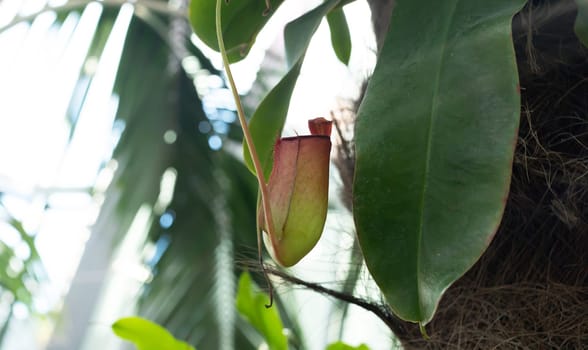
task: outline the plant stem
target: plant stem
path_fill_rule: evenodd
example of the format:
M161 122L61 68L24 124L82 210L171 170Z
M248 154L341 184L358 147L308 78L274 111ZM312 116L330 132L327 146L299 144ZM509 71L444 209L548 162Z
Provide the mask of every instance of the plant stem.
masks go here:
M223 0L216 0L216 14L215 12L216 31L219 48L227 75L232 94L236 104L238 117L243 131L244 136L251 158L253 162L261 194L261 199L267 233L268 235L273 236L274 232L273 220L269 204L269 197L266 183L262 167L249 129L247 123L241 101L230 69L230 65L224 44L221 22L221 4ZM272 286L268 277L262 260L261 243L261 232L258 227L257 233L259 261L270 289L270 304L265 307L270 307L273 302Z

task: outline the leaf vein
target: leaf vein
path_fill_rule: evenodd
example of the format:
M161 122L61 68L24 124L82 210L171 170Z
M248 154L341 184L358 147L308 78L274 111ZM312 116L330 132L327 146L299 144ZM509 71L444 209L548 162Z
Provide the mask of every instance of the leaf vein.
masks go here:
M443 33L441 36L441 43L438 67L432 91L433 95L431 105L431 110L429 116L429 121L427 132L427 140L426 153L423 176L423 186L421 194L420 209L420 216L418 236L417 247L417 260L416 273L417 277L416 281L417 287L417 291L419 295L418 302L418 307L422 317L424 313L421 292L421 262L422 252L421 254L425 214L425 199L428 188L430 167L432 148L432 138L435 121L437 117L436 108L439 98L439 90L443 64L446 56L446 52L449 30L453 22L459 0L455 0L451 14Z

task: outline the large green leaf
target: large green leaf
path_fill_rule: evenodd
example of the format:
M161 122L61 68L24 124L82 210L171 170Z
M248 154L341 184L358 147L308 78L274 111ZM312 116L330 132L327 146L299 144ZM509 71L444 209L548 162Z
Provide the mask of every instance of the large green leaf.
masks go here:
M249 126L255 146L263 168L265 179L269 177L272 165L271 155L275 141L279 138L286 118L292 93L297 80L304 57L312 36L318 28L323 18L341 2L341 0L329 0L286 25L284 32L284 37L288 70L286 74L262 101L249 122ZM254 168L247 145L243 143L244 158L247 166L255 174Z
M249 273L244 272L239 281L236 304L239 312L246 320L262 334L270 350L284 350L288 349L287 339L283 332L283 325L276 307L265 308L269 301L268 295L260 291L257 286L253 282Z
M138 350L195 350L192 346L182 341L176 339L164 328L148 320L138 317L128 317L117 320L112 326L113 332L121 338L132 342L137 346Z
M354 215L361 247L369 270L396 314L404 320L426 323L430 321L443 292L475 263L490 242L500 222L508 192L520 105L515 57L511 37L511 18L524 4L524 0L461 0L432 1L398 0L392 17L390 29L359 112L356 128L357 161L354 188Z
M254 43L257 35L266 23L276 8L280 6L283 0L271 0L271 9L269 13L265 15L266 7L265 1L261 0L234 0L222 5L221 18L224 42L230 62L235 62L240 60L245 57ZM192 0L189 9L189 15L192 26L198 37L206 44L210 47L218 51L219 49L216 35L215 12L216 0Z
M588 47L588 0L575 0L578 9L574 27L574 31L579 39L584 45L584 46Z

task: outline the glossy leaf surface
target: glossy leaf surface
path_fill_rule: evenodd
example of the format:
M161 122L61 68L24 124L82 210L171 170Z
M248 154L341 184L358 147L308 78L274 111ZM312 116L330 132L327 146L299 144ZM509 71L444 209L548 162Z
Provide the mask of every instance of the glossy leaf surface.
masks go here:
M182 341L176 339L164 328L148 320L138 317L129 317L120 319L111 326L116 335L123 339L130 341L135 344L138 350L195 350L192 346Z
M357 160L354 187L354 215L361 247L369 270L395 313L404 320L426 323L430 321L444 291L473 265L489 244L500 222L509 188L512 161L519 118L520 99L515 58L511 37L511 19L525 2L521 0L470 0L432 1L398 0L392 16L391 26L359 112L356 128Z
M283 332L283 325L276 307L266 308L265 305L269 304L269 297L265 293L261 292L252 280L250 274L245 272L240 276L236 301L237 308L239 312L265 339L269 348L273 350L284 350L288 349L287 339Z
M304 57L311 39L324 17L339 4L341 0L328 0L290 23L285 28L284 35L288 72L262 101L249 122L249 126L264 172L266 181L271 171L272 165L271 155L274 144L280 135L286 118L292 93L297 80ZM245 162L250 170L255 173L248 148L244 142L243 146Z
M235 62L240 60L245 57L254 43L257 35L269 19L276 8L280 6L283 0L271 0L271 10L266 14L266 2L262 0L234 0L227 3L223 1L221 13L223 36L228 56L230 62ZM215 10L216 0L193 0L190 2L189 13L190 21L197 36L207 45L217 51L219 50L216 34L215 19Z

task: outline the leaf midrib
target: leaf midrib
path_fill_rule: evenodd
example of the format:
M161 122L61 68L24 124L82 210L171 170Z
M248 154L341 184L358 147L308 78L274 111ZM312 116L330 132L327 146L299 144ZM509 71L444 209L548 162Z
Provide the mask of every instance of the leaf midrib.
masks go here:
M442 36L442 45L440 51L440 55L437 73L435 78L433 92L430 115L430 121L427 133L427 140L426 157L424 166L423 181L423 187L421 195L420 210L420 216L418 233L417 250L416 279L418 298L418 307L421 318L424 314L421 295L421 280L420 276L421 266L421 254L423 231L425 200L428 187L428 179L430 167L432 143L432 132L437 114L435 108L438 101L442 67L445 60L446 54L447 40L450 28L454 18L459 0L455 0L452 11Z

